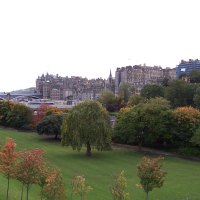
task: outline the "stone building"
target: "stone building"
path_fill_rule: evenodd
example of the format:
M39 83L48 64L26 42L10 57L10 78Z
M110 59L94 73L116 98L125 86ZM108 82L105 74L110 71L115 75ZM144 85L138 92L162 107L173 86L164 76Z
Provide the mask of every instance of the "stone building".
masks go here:
M154 66L152 67L144 65L135 65L133 66L128 66L120 68L117 68L115 75L115 93L117 96L119 89L120 85L123 83L128 83L132 86L134 86L136 90L136 94L139 94L142 87L147 84L157 83L161 83L161 82L165 77L169 79L175 79L176 77L176 69L172 69L168 68L164 69L159 66Z
M114 92L115 86L114 87L115 82L110 71L110 77L106 80L101 78L93 79L89 79L76 76L68 77L61 77L57 75L56 76L47 74L45 75L43 74L36 79L36 91L42 95L44 99L59 100L75 100L80 101L88 99L92 100L97 99L100 94L103 90L108 89Z

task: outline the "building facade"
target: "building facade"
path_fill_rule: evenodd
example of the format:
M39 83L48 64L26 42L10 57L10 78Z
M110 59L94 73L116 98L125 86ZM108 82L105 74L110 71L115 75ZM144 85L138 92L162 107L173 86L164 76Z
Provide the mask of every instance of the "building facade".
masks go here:
M188 73L193 70L200 70L200 60L196 59L197 60L189 59L189 61L180 60L182 61L179 63L180 64L176 66L176 77L178 78L182 75L184 75Z
M175 79L176 77L176 69L174 68L175 69L166 68L164 69L159 66L154 66L152 67L144 65L136 65L132 66L128 66L120 68L117 68L115 75L115 93L117 96L119 89L120 85L123 83L129 83L130 85L135 87L136 93L137 94L139 94L143 86L147 84L160 83L165 78L171 79Z
M69 77L61 77L57 75L56 76L47 74L45 75L43 74L36 79L36 91L42 95L44 99L59 100L75 100L79 101L86 100L92 100L97 99L100 94L103 90L108 89L114 92L115 86L114 87L115 82L112 76L111 71L110 74L107 80L101 78L93 79L89 79L75 76Z

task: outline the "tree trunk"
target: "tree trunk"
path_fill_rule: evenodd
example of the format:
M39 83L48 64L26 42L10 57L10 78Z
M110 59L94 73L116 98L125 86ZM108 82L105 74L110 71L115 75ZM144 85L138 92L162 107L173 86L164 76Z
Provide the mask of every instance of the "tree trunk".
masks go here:
M87 157L91 157L91 147L89 142L87 142L87 148L86 155Z
M28 200L29 196L29 185L27 185L26 198L26 200Z
M148 200L148 192L146 192L146 200Z
M24 184L22 184L21 195L21 200L23 200L23 192Z
M9 189L10 181L10 177L8 175L7 188L6 200L8 200Z

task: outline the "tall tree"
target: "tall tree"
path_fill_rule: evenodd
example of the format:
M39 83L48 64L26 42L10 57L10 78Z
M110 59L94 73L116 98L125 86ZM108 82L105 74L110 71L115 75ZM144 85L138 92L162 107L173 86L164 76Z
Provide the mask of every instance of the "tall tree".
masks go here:
M93 101L86 101L79 104L73 108L65 115L62 126L61 130L62 134L62 145L71 145L74 150L76 149L79 150L82 148L82 145L86 145L87 149L86 154L87 156L91 156L91 146L99 150L104 150L110 148L111 138L111 132L110 119L108 114L106 110L102 106L99 102Z
M188 99L191 97L188 94L189 89L188 88L188 84L182 80L177 79L170 82L168 87L165 88L165 98L170 101L173 107L177 107L184 106L188 105Z
M125 102L126 103L127 103L130 96L135 93L135 89L133 85L132 87L129 83L122 83L119 88L119 95Z

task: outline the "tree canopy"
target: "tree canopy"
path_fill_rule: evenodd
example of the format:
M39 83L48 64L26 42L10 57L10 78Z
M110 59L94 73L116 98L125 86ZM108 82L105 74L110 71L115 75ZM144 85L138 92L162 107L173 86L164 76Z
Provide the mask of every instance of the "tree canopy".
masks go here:
M164 95L164 89L161 85L155 84L148 84L144 86L141 91L141 96L146 98L148 99L158 97L163 97Z
M106 150L110 148L111 140L111 131L110 120L109 116L107 112L99 102L93 101L85 101L72 108L65 116L63 120L62 129L62 145L71 145L73 149L81 150L82 146L86 145L87 149L86 154L87 156L91 156L91 146L99 150Z

